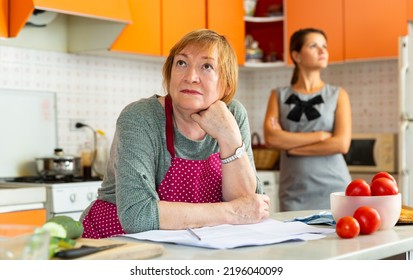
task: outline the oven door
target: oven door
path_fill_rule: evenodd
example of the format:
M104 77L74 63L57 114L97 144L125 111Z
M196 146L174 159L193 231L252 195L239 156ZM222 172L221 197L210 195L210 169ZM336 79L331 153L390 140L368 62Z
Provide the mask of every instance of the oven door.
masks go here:
M48 219L54 216L63 215L69 216L77 220L78 220L84 209L85 209L90 205L92 201L96 200L97 196L97 191L100 186L100 180L95 182L76 183L58 184L52 185L47 187L47 200L46 207L48 211Z

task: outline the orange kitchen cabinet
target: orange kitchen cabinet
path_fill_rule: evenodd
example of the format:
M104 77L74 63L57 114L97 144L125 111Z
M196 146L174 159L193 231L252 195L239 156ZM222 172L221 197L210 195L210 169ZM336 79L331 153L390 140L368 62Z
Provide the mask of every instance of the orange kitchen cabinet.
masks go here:
M399 0L395 1L387 0L344 0L344 51L346 60L377 58L396 58L398 55L398 37L407 34L407 16L406 12L407 6L407 0Z
M37 9L51 11L72 15L85 16L100 19L105 19L110 21L129 22L131 21L131 16L130 14L128 0L107 0L103 1L99 0L87 0L89 1L79 0L14 0L9 2L9 14L10 20L9 37L16 37L36 8Z
M209 28L225 35L233 46L238 56L239 61L243 64L244 52L244 24L243 17L244 13L242 1L236 0L230 0L225 2L214 0L207 0L187 1L157 0L146 2L135 0L129 0L132 19L132 23L127 26L119 36L111 47L111 51L160 56L167 56L171 47L185 34L193 29L202 28ZM189 9L191 13L184 12Z
M161 55L161 0L144 1L134 0L129 0L129 3L132 21L122 32L111 47L111 51L146 54L147 55Z
M238 64L243 65L245 61L245 49L244 45L245 31L244 12L243 1L235 0L228 0L224 1L220 0L207 0L207 27L225 36L231 44L237 54Z
M289 55L289 41L292 34L299 29L311 27L321 29L326 33L329 53L329 61L344 61L344 44L343 19L344 15L343 10L343 0L314 0L310 1L306 0L285 0L285 6L284 8L286 21L285 25L286 33L286 49L287 63L292 65L292 61Z
M37 9L41 9L65 13L75 15L87 16L99 18L104 19L121 21L125 20L130 21L129 5L127 0L86 0L58 0L60 1L52 0L25 0L31 2L32 2Z
M46 209L35 209L33 210L28 210L18 211L14 212L0 213L0 224L23 224L39 226L43 225L46 221Z
M0 37L4 37L4 38L8 37L8 29L9 23L8 25L9 13L9 0L0 0Z
M206 0L162 0L162 26L161 30L162 38L162 55L167 56L169 53L171 47L185 34L195 29L204 28L207 26L206 19Z
M12 1L9 1L9 30L8 37L16 37L27 21L33 12L35 8L33 2L30 0L16 0Z
M171 47L185 34L194 29L202 28L206 28L206 0L157 0L146 2L135 0L129 0L133 23L128 25L116 40L111 49L112 51L125 52L148 55L167 56Z
M407 16L408 20L413 21L413 0L407 0Z

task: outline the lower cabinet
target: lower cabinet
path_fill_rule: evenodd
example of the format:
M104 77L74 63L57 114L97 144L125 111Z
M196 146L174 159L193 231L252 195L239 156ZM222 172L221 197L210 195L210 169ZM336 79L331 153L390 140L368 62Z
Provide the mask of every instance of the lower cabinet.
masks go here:
M46 221L46 209L42 208L43 209L32 209L28 210L16 211L4 213L0 213L0 224L17 224L30 225L39 226L43 225Z
M263 185L264 191L270 198L271 200L270 207L270 211L271 213L278 212L280 211L279 204L278 192L279 186L279 172L277 171L269 171L257 170L257 175L258 177L261 181Z

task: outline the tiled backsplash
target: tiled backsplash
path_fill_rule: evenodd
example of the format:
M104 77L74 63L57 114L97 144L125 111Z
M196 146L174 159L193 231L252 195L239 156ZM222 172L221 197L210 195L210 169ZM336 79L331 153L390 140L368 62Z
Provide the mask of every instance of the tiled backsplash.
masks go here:
M386 132L397 133L398 115L398 67L397 60L388 60L384 61L355 62L342 64L331 64L322 74L324 81L336 85L343 87L348 93L350 97L352 109L353 127L353 132ZM253 72L241 71L240 80L240 88L238 94L238 98L244 103L248 110L252 129L262 134L263 121L265 114L268 99L271 89L281 86L286 86L290 83L292 68L277 68L272 70L266 69L259 69Z
M50 52L19 48L0 46L0 88L27 90L55 91L57 98L58 145L73 155L79 152L79 148L90 136L85 130L70 131L70 120L79 119L96 129L100 129L106 132L110 142L114 132L116 120L123 107L132 101L158 93L162 93L162 60L131 60L107 57ZM397 106L397 60L387 60L385 61L373 61L330 65L323 75L324 80L330 83L343 86L349 93L352 105L354 132L397 132L398 111ZM269 93L272 88L289 84L291 68L284 68L266 69L241 69L237 98L242 101L248 110L252 131L257 131L262 135L262 125Z

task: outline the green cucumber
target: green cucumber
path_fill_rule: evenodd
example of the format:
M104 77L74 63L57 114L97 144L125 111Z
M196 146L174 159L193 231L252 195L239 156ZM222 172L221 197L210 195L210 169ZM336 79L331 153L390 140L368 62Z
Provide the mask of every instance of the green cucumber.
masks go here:
M50 259L54 257L55 253L60 251L63 249L69 249L74 248L76 244L76 240L67 238L64 238L52 236L50 239L49 246L49 257Z
M57 246L61 248L68 249L74 248L76 244L76 240L67 238L55 237L51 237L50 244L56 244Z
M73 219L72 217L61 215L63 216L56 216L51 218L41 227L48 231L52 237L58 237L62 238L75 239L81 237L83 233L84 229L82 223Z

